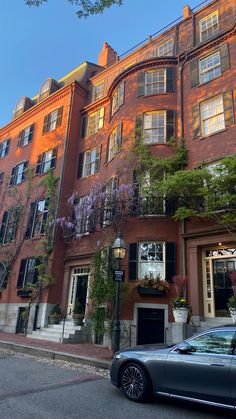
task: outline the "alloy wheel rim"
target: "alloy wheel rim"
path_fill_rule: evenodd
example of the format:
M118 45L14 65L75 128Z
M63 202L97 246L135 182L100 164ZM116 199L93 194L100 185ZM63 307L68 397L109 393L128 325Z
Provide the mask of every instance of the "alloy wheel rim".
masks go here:
M142 374L139 369L134 366L129 366L124 370L122 380L123 388L126 394L130 397L136 399L140 396L143 390L143 378Z

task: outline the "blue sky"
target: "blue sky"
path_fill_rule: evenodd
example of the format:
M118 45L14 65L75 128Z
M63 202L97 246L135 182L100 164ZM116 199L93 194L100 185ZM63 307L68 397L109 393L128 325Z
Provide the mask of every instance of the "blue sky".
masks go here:
M92 16L86 19L78 19L75 13L76 7L71 5L65 0L48 0L48 3L40 7L26 7L24 0L9 0L1 2L0 25L0 46L1 54L0 77L0 128L12 120L12 112L18 100L22 96L32 97L37 94L42 83L48 77L59 79L86 60L97 63L98 54L106 40L120 55L147 37L182 15L182 8L187 2L192 8L200 4L202 0L167 0L163 3L159 0L125 0L122 7L117 6L105 11L102 15Z

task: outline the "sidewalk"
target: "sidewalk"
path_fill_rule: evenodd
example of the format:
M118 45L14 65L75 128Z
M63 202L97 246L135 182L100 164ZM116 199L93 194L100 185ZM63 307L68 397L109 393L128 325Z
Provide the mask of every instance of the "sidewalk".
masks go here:
M101 368L109 369L112 361L112 351L101 346L90 343L74 344L67 344L48 341L44 340L34 339L17 334L1 332L0 330L0 349L9 349L18 353L29 354L54 359L58 359L73 362L87 364Z

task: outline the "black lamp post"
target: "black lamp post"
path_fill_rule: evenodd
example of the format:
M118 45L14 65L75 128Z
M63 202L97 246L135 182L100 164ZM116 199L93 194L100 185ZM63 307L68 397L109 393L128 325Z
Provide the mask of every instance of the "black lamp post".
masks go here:
M118 276L116 279L116 275L114 271L114 279L116 282L116 288L115 309L115 313L114 332L114 336L113 349L114 353L118 351L119 351L120 347L120 280ZM118 269L120 270L121 265L121 261L125 258L126 250L127 248L123 239L122 233L118 233L118 235L112 247L114 257L118 262Z

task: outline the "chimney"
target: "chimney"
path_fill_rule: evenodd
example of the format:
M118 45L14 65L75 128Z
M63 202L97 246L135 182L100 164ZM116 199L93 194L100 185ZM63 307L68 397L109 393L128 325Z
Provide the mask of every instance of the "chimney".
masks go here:
M107 67L113 64L117 61L117 52L106 42L104 42L103 48L99 54L98 61L98 65L105 67Z
M186 4L183 8L183 17L184 19L189 18L192 14L193 13L191 8L187 5Z

